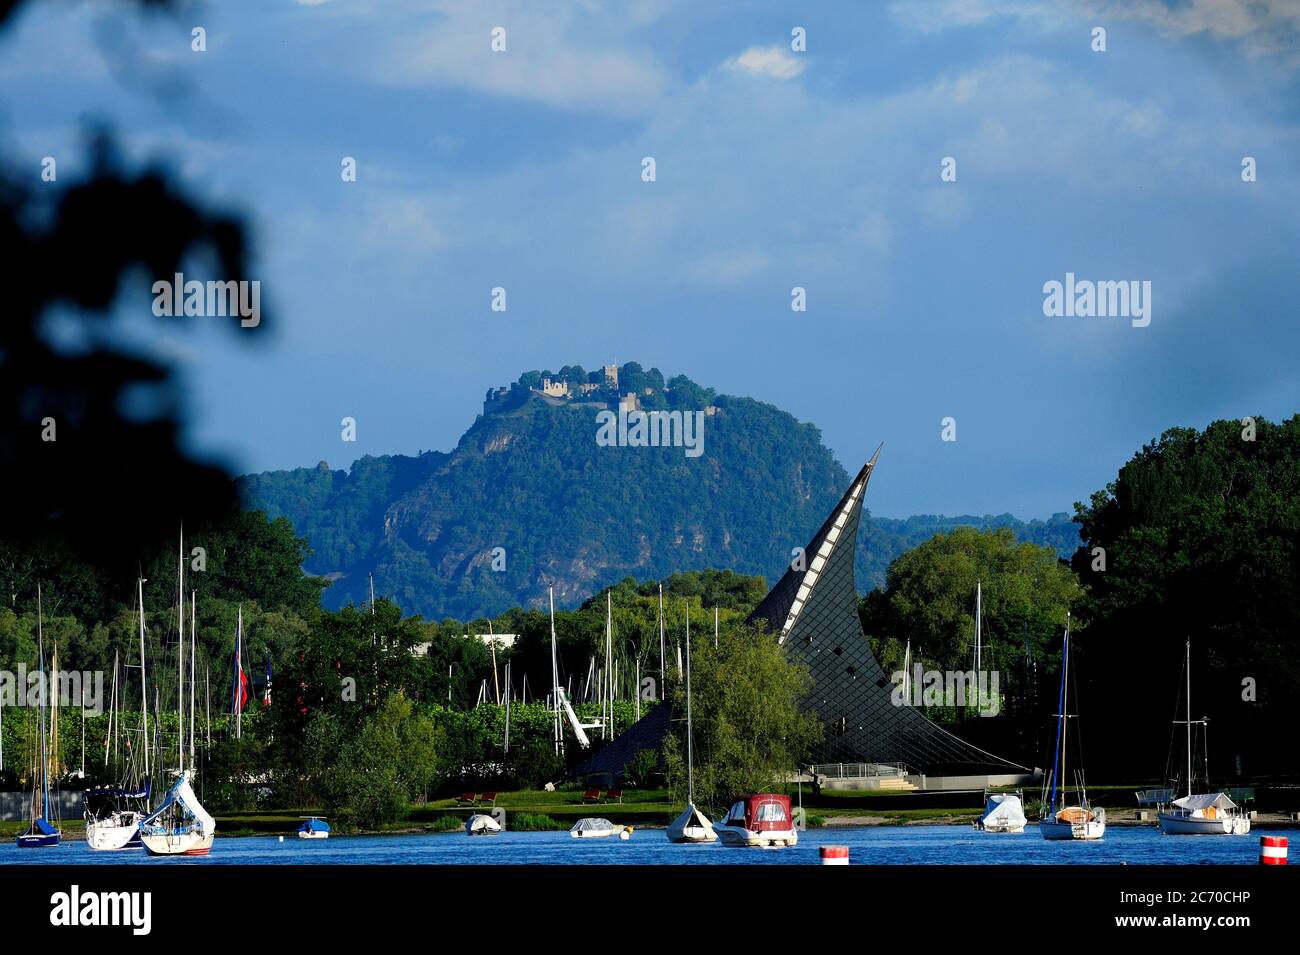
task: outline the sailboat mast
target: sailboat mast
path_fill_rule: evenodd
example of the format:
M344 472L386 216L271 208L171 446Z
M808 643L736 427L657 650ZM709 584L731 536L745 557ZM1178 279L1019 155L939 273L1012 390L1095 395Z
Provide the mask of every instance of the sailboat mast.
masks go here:
M178 774L184 774L184 753L185 735L183 694L185 645L184 636L184 601L183 597L184 577L183 524L180 533L180 545L178 551L178 728L177 740L178 760Z
M1062 737L1064 726L1064 706L1065 670L1068 657L1068 610L1067 619L1066 637L1063 643L1063 658L1061 687L1058 696L1058 711L1057 715L1058 723L1052 767L1051 788L1049 811L1054 814L1056 809L1056 798L1058 785L1060 781L1058 770L1062 745Z
M665 625L663 606L663 586L661 581L658 588L659 592L658 618L660 653L660 686L658 690L658 697L662 701L666 688L666 648Z
M1186 717L1187 739L1186 747L1187 769L1187 796L1192 796L1192 748L1191 741L1192 735L1190 715L1190 639L1187 639L1185 650L1186 692Z
M612 596L607 591L607 622L605 656L605 701L608 705L601 707L607 711L606 725L602 729L602 737L613 738L613 706L614 698L613 675L612 646Z
M44 663L43 646L43 624L41 590L38 582L38 653L40 669L40 699L41 711L38 720L41 732L41 763L40 772L41 794L41 818L48 819L48 767L47 741L45 721L45 709L47 701L47 683Z
M189 736L189 754L191 767L195 766L195 669L196 647L196 591L192 590L191 615L190 675Z
M982 581L977 580L977 600L975 618L975 668L977 679L981 667L982 657Z
M689 603L686 608L686 665L685 669L687 704L687 721L688 725L687 740L688 784L688 803L693 805L693 740L691 702L690 659L689 604Z
M1061 748L1061 764L1060 768L1062 799L1064 803L1068 779L1065 771L1068 748L1068 693L1069 647L1070 637L1069 626L1070 618L1069 611L1067 611L1067 625L1066 629L1063 673L1062 704L1061 719L1063 744Z
M143 599L143 577L138 578L139 615L141 692L142 735L141 742L144 755L144 769L145 779L150 777L149 751L150 747L149 735L146 667L145 660L145 619Z
M234 703L236 726L236 739L242 738L242 707L241 702L242 678L242 605L237 611L237 633L235 651Z
M552 677L552 696L554 739L555 752L559 753L561 746L560 711L558 665L556 646L553 587L548 589L550 612L550 630Z

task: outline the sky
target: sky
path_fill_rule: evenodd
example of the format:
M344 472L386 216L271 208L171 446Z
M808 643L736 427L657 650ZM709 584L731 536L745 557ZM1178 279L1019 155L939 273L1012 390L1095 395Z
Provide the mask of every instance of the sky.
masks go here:
M87 124L109 126L133 169L160 162L201 201L248 218L267 324L261 345L223 320L154 318L146 275L121 300L112 335L180 364L194 448L241 473L451 447L480 411L485 391L532 369L631 361L774 404L811 423L850 472L886 442L867 505L878 515L1011 513L1025 519L1071 510L1165 429L1251 415L1277 420L1299 412L1300 2L1290 0L1093 3L1043 0L778 3L558 0L543 4L449 0L262 0L196 5L169 17L118 3L32 3L0 37L0 149L37 179L43 156L57 157L60 182L84 169ZM1150 324L1139 328L1127 317L1045 316L1044 283L1077 279L1151 282ZM507 311L491 310L492 288L506 289ZM792 288L806 289L807 311L792 311ZM342 418L356 419L356 442L342 441ZM356 182L341 177L343 157L356 158ZM1255 159L1256 181L1242 181L1242 158ZM505 51L492 51L493 28L505 28ZM193 28L205 29L206 51L192 50ZM643 181L643 158L655 158L655 181ZM945 157L955 160L955 182L941 177ZM799 26L807 49L791 49Z

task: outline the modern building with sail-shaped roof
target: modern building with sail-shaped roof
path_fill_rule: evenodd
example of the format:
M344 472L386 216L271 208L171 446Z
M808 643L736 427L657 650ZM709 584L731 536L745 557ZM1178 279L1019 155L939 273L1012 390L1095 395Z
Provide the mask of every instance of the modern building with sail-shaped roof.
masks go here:
M930 721L917 707L894 704L892 684L875 658L861 626L854 580L855 549L864 497L879 456L879 449L860 471L802 553L752 613L748 621L764 626L785 649L789 658L808 668L813 686L803 705L824 722L824 738L811 760L817 764L847 764L855 769L839 775L866 781L888 767L920 788L976 788L988 785L1022 783L1030 778L1028 768L988 753ZM575 770L575 777L620 776L629 754L660 745L670 725L665 703Z
M962 779L961 785L1017 781L1028 769L979 749L926 718L918 707L894 704L892 684L874 657L860 623L854 577L854 555L864 496L879 455L879 449L858 473L842 498L803 551L803 560L794 562L751 615L750 621L764 624L785 649L789 658L809 668L814 687L804 704L822 720L826 733L813 761L828 764L903 764L911 775Z

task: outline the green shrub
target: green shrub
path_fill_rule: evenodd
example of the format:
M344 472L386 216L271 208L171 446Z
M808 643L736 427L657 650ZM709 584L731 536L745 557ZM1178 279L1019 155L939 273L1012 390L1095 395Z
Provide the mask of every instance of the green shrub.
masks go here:
M515 831L564 831L570 827L545 814L521 813L508 818L508 828Z

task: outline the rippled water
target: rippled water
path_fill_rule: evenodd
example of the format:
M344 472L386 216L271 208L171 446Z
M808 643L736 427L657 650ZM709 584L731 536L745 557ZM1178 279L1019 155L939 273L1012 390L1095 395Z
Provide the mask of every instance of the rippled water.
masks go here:
M208 857L163 859L148 857L141 849L125 852L91 852L84 842L69 842L52 849L20 850L9 840L0 846L0 865L45 864L239 865L364 864L631 864L642 865L691 864L709 865L818 864L820 845L848 845L851 864L1188 864L1256 864L1259 840L1253 835L1244 837L1164 836L1156 827L1112 827L1101 842L1045 842L1034 828L1020 835L991 835L958 825L809 829L794 848L770 850L706 846L679 846L668 843L663 830L639 830L627 842L616 839L576 840L563 833L507 832L496 836L471 838L461 833L378 836L336 836L320 841L300 840L288 833L281 843L276 836L218 838Z

